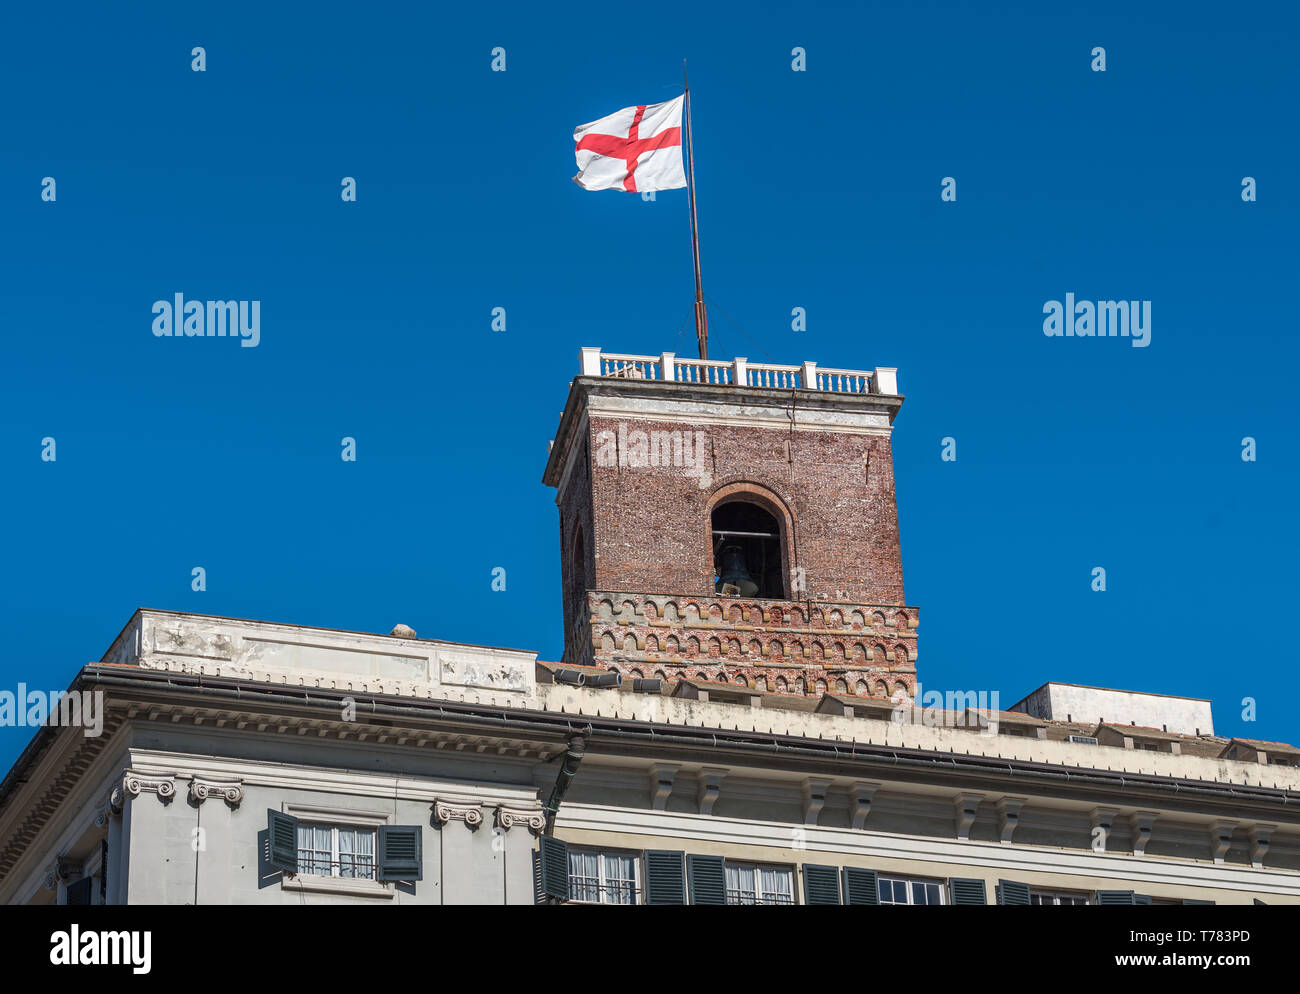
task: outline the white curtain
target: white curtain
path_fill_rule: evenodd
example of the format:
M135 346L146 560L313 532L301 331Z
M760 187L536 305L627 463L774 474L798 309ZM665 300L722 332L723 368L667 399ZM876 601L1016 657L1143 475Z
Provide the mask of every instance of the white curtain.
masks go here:
M355 828L340 828L338 832L339 848L339 875L343 877L352 877L370 879L374 878L374 832Z
M635 886L635 858L629 855L615 854L605 854L605 876L606 882L605 903L624 904L636 904Z
M787 869L764 868L760 870L763 895L770 901L781 903L793 903L793 876L791 871Z
M598 902L600 899L599 876L599 854L594 852L570 851L569 855L570 871L570 900Z
M332 846L331 831L329 827L299 823L297 839L300 873L312 875L331 875Z

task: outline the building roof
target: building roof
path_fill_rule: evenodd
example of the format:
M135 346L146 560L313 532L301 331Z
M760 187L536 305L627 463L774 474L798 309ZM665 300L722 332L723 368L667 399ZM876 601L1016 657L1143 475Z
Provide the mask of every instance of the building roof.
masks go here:
M838 701L847 706L856 707L893 708L901 706L906 707L913 707L911 700L899 701L892 698L884 698L872 695L855 695L836 692L826 692L822 697Z
M1188 736L1178 733L1172 733L1162 729L1132 724L1102 722L1097 725L1097 733L1099 734L1105 731L1115 732L1127 737L1167 741L1181 741L1188 738L1195 738L1195 736Z
M1047 720L1028 715L1022 712L1006 711L991 709L968 708L965 713L985 716L986 719L995 718L1000 723L1015 725L1023 725L1037 727L1045 726L1049 724Z
M1284 743L1233 737L1224 747L1225 752L1235 745L1243 745L1256 751L1289 755L1300 755L1300 748Z
M764 696L764 692L736 683L729 683L691 679L683 679L675 682L672 693L676 693L683 685L708 692L727 693L758 697Z

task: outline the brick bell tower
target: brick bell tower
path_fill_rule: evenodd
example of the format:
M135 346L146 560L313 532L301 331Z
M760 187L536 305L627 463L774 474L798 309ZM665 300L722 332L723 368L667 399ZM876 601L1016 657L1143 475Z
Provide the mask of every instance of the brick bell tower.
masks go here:
M902 404L892 367L864 371L726 361L606 354L584 347L542 481L558 490L566 662L615 670L627 677L700 680L780 693L818 695L826 691L877 696L916 692L917 610L905 604L890 441L893 421Z

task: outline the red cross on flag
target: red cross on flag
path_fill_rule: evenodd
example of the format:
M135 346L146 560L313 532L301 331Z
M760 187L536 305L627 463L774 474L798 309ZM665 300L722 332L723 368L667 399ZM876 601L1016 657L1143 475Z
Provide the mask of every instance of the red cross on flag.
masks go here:
M630 192L648 192L681 188L687 186L682 157L681 126L684 96L660 104L629 107L596 121L579 126L574 133L578 173L573 180L586 190L616 189Z

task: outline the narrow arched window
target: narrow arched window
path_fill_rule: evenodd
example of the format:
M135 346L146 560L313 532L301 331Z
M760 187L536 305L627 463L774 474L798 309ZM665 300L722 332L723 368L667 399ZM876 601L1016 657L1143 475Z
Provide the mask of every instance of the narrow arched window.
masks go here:
M715 507L711 516L713 547L715 592L726 595L779 599L785 598L780 525L776 517L759 504L743 500L729 500Z
M577 524L575 531L570 559L569 584L569 608L574 617L582 617L586 609L586 586L585 551L581 524Z

